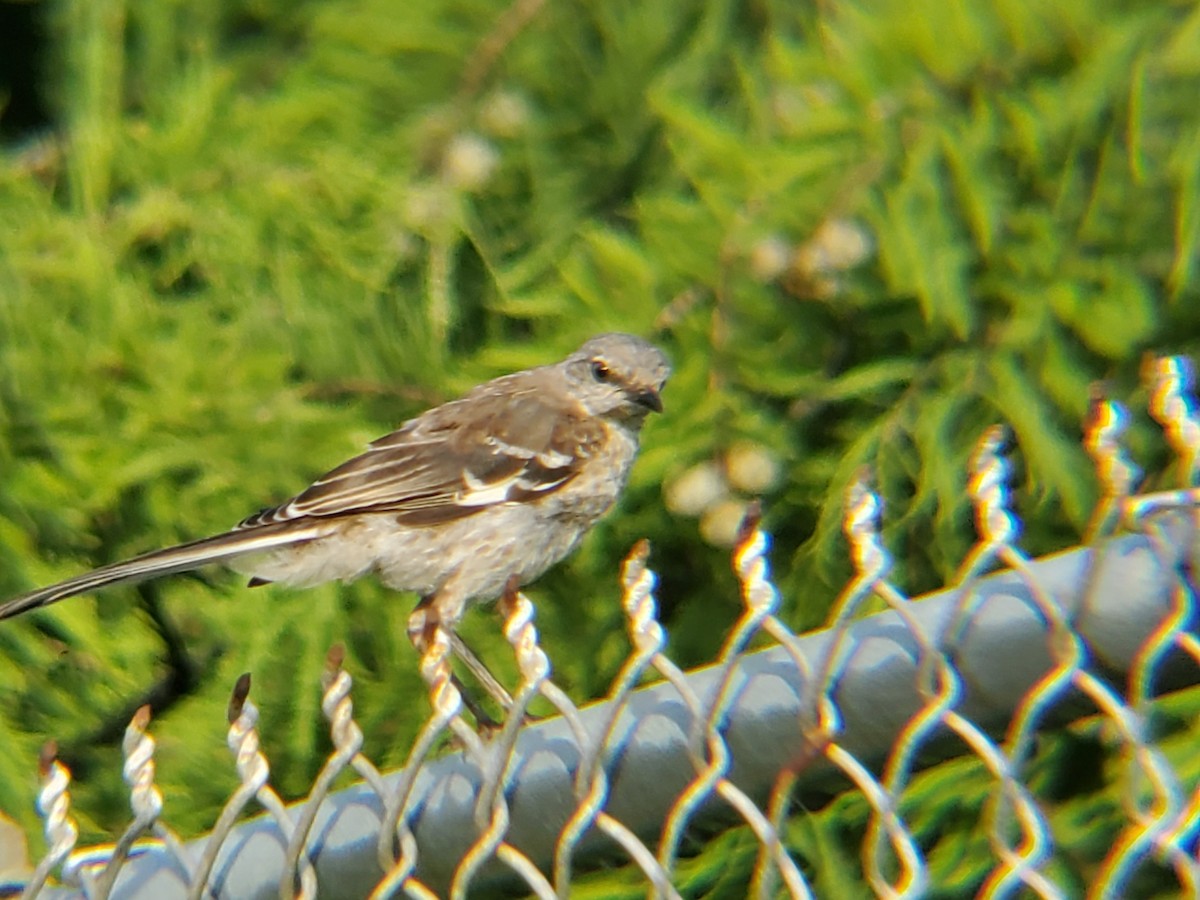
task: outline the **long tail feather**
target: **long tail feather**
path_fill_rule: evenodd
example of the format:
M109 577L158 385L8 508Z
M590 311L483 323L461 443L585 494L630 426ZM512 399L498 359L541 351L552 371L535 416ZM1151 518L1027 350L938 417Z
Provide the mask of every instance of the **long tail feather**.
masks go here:
M317 522L306 524L295 521L233 531L141 555L128 560L107 565L60 582L13 598L0 605L0 619L10 618L32 609L49 605L67 598L124 582L135 582L190 570L242 556L305 542L321 536L328 530L328 524Z

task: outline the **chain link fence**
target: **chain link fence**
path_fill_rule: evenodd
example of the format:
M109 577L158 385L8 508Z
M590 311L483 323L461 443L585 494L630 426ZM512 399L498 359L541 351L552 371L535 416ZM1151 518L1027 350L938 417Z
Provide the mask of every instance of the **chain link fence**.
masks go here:
M506 722L484 737L468 725L450 667L451 643L440 633L420 662L433 710L401 771L383 774L364 755L351 700L352 677L332 650L323 681L323 706L335 748L304 801L288 807L272 789L246 676L232 692L227 740L240 783L207 837L185 844L165 825L146 710L132 719L123 742L133 821L113 845L77 850L67 770L46 748L39 803L49 850L21 890L29 897L464 897L490 887L548 898L568 896L576 874L598 860L631 862L651 896L679 898L678 863L688 830L703 822L741 822L753 833L759 851L746 895L811 897L822 860L800 856L786 841L788 819L810 791L844 788L870 805L857 879L880 897L914 897L938 891L903 795L922 767L951 755L971 754L993 784L985 823L992 862L980 895L1066 897L1079 891L1055 878L1059 840L1029 774L1039 735L1088 714L1102 723L1123 790L1118 834L1089 880L1092 897L1124 897L1144 865L1164 871L1182 895L1200 892L1196 845L1200 788L1167 759L1150 726L1156 695L1200 681L1193 564L1197 543L1200 428L1189 361L1166 357L1148 366L1152 410L1178 460L1183 489L1135 495L1139 472L1121 447L1128 416L1118 402L1095 396L1084 439L1104 489L1085 545L1034 561L1019 549L1019 522L1010 508L1004 431L986 432L972 460L969 486L979 538L950 588L912 600L887 579L891 561L879 538L881 505L866 472L848 492L844 525L856 571L822 631L796 636L775 616L779 600L765 562L768 540L753 514L745 522L734 557L745 609L712 666L685 674L665 656L645 542L636 547L623 565L623 602L633 649L605 702L579 709L554 685L526 597L513 590L500 603L521 676ZM561 715L529 724L525 712L534 697L547 699ZM362 781L334 794L331 783L349 769ZM433 757L448 732L462 750ZM238 823L256 803L266 814ZM866 605L883 602L886 611L866 615Z

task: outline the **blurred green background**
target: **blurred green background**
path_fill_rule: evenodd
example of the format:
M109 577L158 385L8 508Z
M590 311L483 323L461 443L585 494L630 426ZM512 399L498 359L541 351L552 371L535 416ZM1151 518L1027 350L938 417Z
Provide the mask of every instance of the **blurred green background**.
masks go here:
M1191 2L1044 0L677 0L673 2L501 0L38 0L0 4L0 597L155 547L215 532L291 494L404 419L493 375L557 359L600 330L625 329L657 340L675 361L664 414L650 423L628 495L577 554L530 589L557 680L578 702L602 695L629 650L617 601L619 561L637 538L650 537L673 658L687 667L710 660L739 608L726 545L746 499L763 495L787 621L799 631L819 624L850 570L839 524L843 488L869 463L888 506L886 541L897 557L896 582L913 593L943 585L973 542L964 463L983 427L1002 420L1014 431L1025 548L1036 554L1077 542L1098 494L1079 435L1094 380L1140 408L1139 365L1145 351L1195 353L1200 343L1200 7ZM237 674L251 671L275 784L288 799L303 796L329 750L317 684L327 648L343 641L368 755L383 767L399 764L428 709L403 627L411 603L372 584L246 591L237 577L207 572L71 601L0 627L0 806L34 832L37 748L54 737L78 780L74 809L87 840L117 833L128 819L118 740L132 710L153 701L168 822L189 835L210 827L235 781L223 739L225 702ZM1130 441L1152 484L1171 473L1161 439L1139 411ZM492 612L472 614L463 631L501 673L512 674ZM814 815L794 841L831 854ZM954 859L986 859L986 844L973 844Z

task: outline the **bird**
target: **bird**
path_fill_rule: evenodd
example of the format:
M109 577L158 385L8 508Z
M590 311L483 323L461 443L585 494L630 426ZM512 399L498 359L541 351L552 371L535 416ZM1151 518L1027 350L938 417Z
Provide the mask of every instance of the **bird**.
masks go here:
M420 599L407 621L408 638L422 652L436 627L453 634L468 607L495 599L510 585L526 585L570 553L595 523L614 506L624 488L639 447L639 434L649 413L663 411L661 393L672 370L664 353L651 342L630 334L608 333L593 337L562 361L500 376L409 420L287 501L247 517L229 531L115 562L0 603L0 620L119 583L137 582L220 563L249 576L251 587L273 582L298 588L374 574L390 589L416 593ZM473 657L460 642L455 649Z

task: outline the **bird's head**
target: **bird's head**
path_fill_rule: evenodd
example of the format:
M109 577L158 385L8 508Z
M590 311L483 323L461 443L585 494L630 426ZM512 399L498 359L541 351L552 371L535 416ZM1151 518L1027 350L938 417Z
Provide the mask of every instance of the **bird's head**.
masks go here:
M655 345L635 336L621 333L608 333L592 338L565 360L566 372L574 391L589 414L625 420L640 423L648 413L662 411L661 391L672 370L665 356Z

